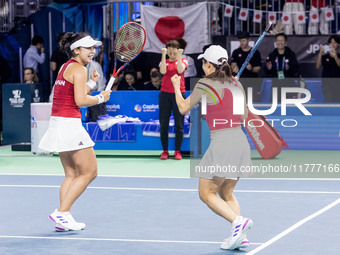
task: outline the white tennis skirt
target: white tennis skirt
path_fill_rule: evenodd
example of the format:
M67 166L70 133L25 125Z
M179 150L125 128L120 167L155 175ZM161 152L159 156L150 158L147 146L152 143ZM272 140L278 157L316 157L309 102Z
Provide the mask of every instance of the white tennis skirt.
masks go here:
M39 148L51 152L60 152L78 150L90 147L93 147L95 143L91 139L88 133L83 126L80 118L71 118L59 117L51 116L48 129L40 141Z
M230 129L226 129L211 133L211 142L199 165L195 167L195 171L194 176L207 179L213 179L214 176L228 179L233 179L235 180L241 177L247 177L251 175L250 173L252 164L250 153L250 146L246 137L241 128L234 128Z

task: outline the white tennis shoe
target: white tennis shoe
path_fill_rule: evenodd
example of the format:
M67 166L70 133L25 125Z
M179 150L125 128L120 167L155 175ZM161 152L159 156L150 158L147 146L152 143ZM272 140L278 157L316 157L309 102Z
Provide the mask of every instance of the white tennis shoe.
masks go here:
M224 241L221 245L221 249L224 249L233 250L237 248L244 248L244 247L240 247L242 243L242 246L247 246L247 243L244 243L244 239L246 234L253 224L253 222L251 219L245 218L241 216L238 216L232 224L231 236L229 238L224 240ZM249 246L249 241L246 239L248 241L248 246L247 247Z
M77 223L69 212L61 212L56 209L54 212L49 215L49 218L57 224L55 228L56 228L57 231L63 231L76 230L74 231L80 230L86 227L87 226L83 223Z
M250 243L248 240L246 236L244 236L243 240L239 246L234 249L246 248L249 247ZM229 249L229 247L227 246L229 242L228 239L231 238L230 236L229 238L224 240L223 245L224 243L224 247L220 247L223 249Z
M60 224L58 222L55 226L55 231L60 232L66 232L71 230L69 229L64 227ZM86 224L84 223L80 223L76 222L81 226L82 230L86 227Z

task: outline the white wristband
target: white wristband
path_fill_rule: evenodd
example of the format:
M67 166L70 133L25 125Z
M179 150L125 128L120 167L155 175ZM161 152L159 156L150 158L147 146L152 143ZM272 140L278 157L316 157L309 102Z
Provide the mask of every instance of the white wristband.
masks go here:
M98 103L96 104L100 104L104 102L104 96L102 94L99 94L95 96L98 98Z
M92 89L96 86L96 82L90 79L87 83L88 86Z

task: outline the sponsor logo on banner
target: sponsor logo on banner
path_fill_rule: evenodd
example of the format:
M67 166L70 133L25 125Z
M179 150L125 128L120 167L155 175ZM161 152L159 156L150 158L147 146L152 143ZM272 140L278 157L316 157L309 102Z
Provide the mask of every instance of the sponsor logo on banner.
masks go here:
M142 108L141 106L137 104L136 106L135 104L134 110L137 112L141 112Z
M142 106L137 104L136 106L135 104L134 110L137 112L142 112L140 111L147 112L155 112L159 109L159 105L151 104L152 105L143 104Z
M115 112L118 110L120 110L120 105L118 104L114 104L110 105L106 105L108 111Z
M12 90L13 96L13 98L9 98L10 103L12 107L19 107L19 108L23 107L25 99L26 98L21 98L21 90Z

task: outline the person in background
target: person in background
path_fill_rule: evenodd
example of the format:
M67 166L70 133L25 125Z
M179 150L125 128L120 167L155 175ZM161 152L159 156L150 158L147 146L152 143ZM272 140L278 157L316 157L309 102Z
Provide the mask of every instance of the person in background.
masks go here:
M130 67L126 67L124 70L123 74L123 78L119 83L117 90L130 90L134 91L139 90L143 90L144 88L144 84L138 80L137 79L137 74L134 69Z
M43 64L45 60L45 54L44 52L45 50L43 46L44 41L42 37L37 35L35 35L32 39L32 44L25 53L23 62L24 68L30 67L34 68L35 72L38 73L38 64ZM38 53L38 50L40 50L41 54Z
M278 102L281 102L281 87L296 87L293 80L288 78L294 78L298 77L299 65L295 54L287 45L287 37L284 33L275 35L275 41L277 48L271 53L269 55L266 60L266 64L264 68L265 73L269 77L275 78L272 82L272 87L278 87ZM287 97L294 97L297 95L292 94L288 94Z
M58 46L52 53L52 54L50 62L50 68L52 72L53 70L53 81L55 81L61 66L69 60L69 57L66 52L65 52ZM57 39L58 45L62 37L65 33L63 32L58 35ZM54 85L54 82L53 83Z
M24 71L24 83L28 84L31 83L38 83L39 81L39 79L34 69L35 68L30 67L29 68L25 68Z
M262 78L260 81L258 74L261 68L261 57L260 53L257 49L253 56L241 75L240 80L244 88L247 98L248 96L248 87L253 88L252 98L253 96L253 102L257 102L261 101L260 90L261 92ZM231 66L232 70L234 76L236 76L246 59L252 48L249 44L249 33L244 31L238 33L238 39L240 43L240 47L234 50L232 54L231 62Z
M162 75L159 71L155 71L151 73L151 81L145 84L144 90L160 90L161 85L162 81Z
M97 62L93 60L92 61L92 62L87 65L88 73L88 80L90 80L90 75L95 69L99 75L99 79L97 80L96 84L93 89L90 90L93 91L104 91L106 86L106 80L104 75L103 72L101 65Z
M339 81L340 75L340 55L337 51L339 47L340 41L339 36L333 35L328 38L328 45L322 46L321 45L316 64L316 68L318 69L322 66L323 67L322 72L322 87L324 98L324 102L340 102L340 79Z
M180 150L183 142L184 124L184 116L180 113L175 100L175 92L171 81L171 77L176 74L180 76L180 90L184 98L185 96L185 88L184 73L187 67L188 63L186 59L182 57L183 49L180 48L180 43L176 40L170 40L162 50L162 56L160 66L160 72L163 76L161 87L161 91L159 94L159 110L160 132L160 136L163 149L160 159L165 160L169 158L168 145L168 135L171 112L173 112L175 125L175 150L174 159L179 160L183 159ZM170 59L165 59L167 54Z
M195 61L189 56L185 54L182 54L182 57L186 59L187 59L188 65L188 66L184 74L185 80L185 86L186 90L190 90L190 78L193 78L197 76L197 71L195 65ZM186 48L187 44L185 40L181 38L180 38L175 39L179 42L180 46L180 48L184 50Z

